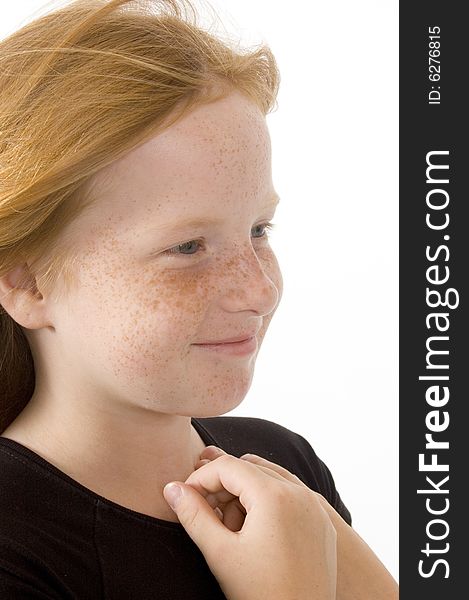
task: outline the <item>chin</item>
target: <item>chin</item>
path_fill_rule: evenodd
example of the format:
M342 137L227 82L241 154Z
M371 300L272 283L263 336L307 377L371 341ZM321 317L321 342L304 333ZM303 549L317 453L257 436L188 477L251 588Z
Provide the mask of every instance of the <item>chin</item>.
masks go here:
M225 414L230 412L239 406L242 402L242 400L230 406L219 407L221 408L219 410L215 410L214 407L209 407L204 411L199 411L199 414L193 414L192 417L199 418L203 418L221 416Z
M214 417L223 415L237 408L243 401L246 394L238 395L233 395L228 398L227 399L225 391L225 396L220 396L219 398L213 399L200 403L198 407L194 406L192 411L186 415L196 418Z

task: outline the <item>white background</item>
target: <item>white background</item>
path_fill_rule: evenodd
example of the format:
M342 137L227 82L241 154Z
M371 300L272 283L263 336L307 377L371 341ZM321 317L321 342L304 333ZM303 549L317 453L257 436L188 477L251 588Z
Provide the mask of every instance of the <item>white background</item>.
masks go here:
M268 116L273 148L274 184L281 198L271 239L283 273L285 293L259 353L253 384L243 403L228 414L261 417L281 424L305 437L332 471L340 495L351 512L355 529L364 538L397 580L398 571L398 0L275 1L271 0L211 0L227 30L247 44L266 41L274 52L282 75L277 111ZM16 29L47 3L42 0L24 0L1 5L0 37Z

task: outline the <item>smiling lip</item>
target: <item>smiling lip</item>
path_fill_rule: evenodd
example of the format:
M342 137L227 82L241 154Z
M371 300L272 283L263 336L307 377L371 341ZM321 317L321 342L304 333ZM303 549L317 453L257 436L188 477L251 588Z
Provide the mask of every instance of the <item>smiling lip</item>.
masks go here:
M239 339L236 341L230 341L213 343L193 344L199 348L225 354L239 356L251 354L257 350L257 336L250 336L252 337Z
M248 339L250 339L255 336L255 334L249 335L250 334L231 338L225 340L217 341L211 341L194 344L197 345L215 345L220 344L235 343L244 341Z

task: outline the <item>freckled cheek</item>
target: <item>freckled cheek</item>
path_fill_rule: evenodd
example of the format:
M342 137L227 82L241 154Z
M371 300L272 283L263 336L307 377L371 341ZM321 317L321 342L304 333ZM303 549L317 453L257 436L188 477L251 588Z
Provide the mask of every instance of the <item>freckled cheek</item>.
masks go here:
M215 288L209 277L182 269L151 276L147 278L143 277L139 288L140 292L134 294L134 326L145 332L153 332L154 336L162 340L167 339L172 341L173 345L177 345L177 341L191 340L197 334L211 301Z
M134 264L123 270L124 261L110 273L110 269L84 266L81 279L81 290L74 298L70 308L72 330L78 330L88 348L90 336L95 340L95 355L107 356L112 361L126 362L127 369L133 365L165 360L184 351L197 335L210 298L209 287L196 273L191 274L186 270L176 270L169 272L156 272L154 267L147 268Z
M132 295L122 297L114 311L108 315L106 327L110 333L114 330L111 343L107 347L108 358L114 365L114 369L118 374L131 373L140 376L154 376L157 372L162 378L171 377L172 369L180 369L178 361L183 359L190 351L190 345L197 340L210 301L209 286L201 284L201 280L182 272L170 274L164 274L146 280L133 290Z

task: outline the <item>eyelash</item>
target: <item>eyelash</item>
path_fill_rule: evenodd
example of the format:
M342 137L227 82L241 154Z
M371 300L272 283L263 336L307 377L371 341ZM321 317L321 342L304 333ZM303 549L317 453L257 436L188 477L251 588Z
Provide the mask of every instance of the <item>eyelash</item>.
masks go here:
M164 255L175 256L193 256L197 254L197 252L190 254L185 254L178 251L181 247L193 242L204 243L204 239L194 239L184 243L180 244L169 249L163 252ZM272 222L268 222L257 225L252 229L259 227L264 227L266 233L261 236L255 237L255 239L267 239L270 237L270 233L272 232L276 225Z

